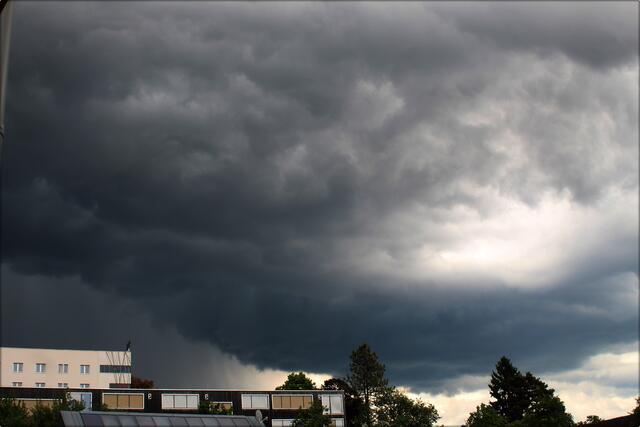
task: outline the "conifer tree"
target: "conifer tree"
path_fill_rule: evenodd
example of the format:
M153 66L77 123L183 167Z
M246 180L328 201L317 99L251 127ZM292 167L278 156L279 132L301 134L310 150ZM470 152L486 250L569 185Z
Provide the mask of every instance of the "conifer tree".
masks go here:
M352 352L350 366L350 374L347 378L348 383L358 394L364 400L364 412L366 424L372 427L372 404L374 399L385 391L389 381L385 377L385 366L379 361L375 352L365 343Z
M522 419L526 410L529 406L531 402L531 396L527 389L528 385L526 379L517 368L515 368L509 359L504 356L497 362L495 370L492 373L489 386L490 394L495 400L490 403L492 407L508 421L511 422Z

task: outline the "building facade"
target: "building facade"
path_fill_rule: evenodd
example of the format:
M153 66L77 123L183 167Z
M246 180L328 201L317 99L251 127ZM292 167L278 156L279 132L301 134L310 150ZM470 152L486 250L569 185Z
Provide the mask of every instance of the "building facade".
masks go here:
M279 390L270 391L258 390L187 389L90 389L26 388L6 387L0 389L0 397L9 397L19 401L29 408L38 405L50 405L56 399L61 399L66 392L72 398L83 402L87 410L103 410L124 412L190 414L198 413L202 403L217 404L228 410L231 415L253 417L260 411L265 427L289 427L301 409L306 409L315 401L322 402L325 414L330 416L333 427L342 427L346 425L345 418L344 391L307 390L297 390L293 391Z
M131 351L102 351L47 349L4 347L0 347L0 387L102 389L128 387L131 383Z

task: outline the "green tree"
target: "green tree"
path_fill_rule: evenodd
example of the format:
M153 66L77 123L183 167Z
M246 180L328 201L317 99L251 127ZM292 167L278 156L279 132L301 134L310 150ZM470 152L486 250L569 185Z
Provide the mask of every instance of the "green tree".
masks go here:
M489 386L491 396L496 400L490 402L490 406L480 405L475 412L471 413L467 421L467 427L499 426L520 427L571 427L575 425L571 415L567 413L563 402L555 395L555 391L540 379L529 372L523 375L518 369L514 367L509 359L503 356L498 362L492 374Z
M571 415L567 413L563 402L556 396L544 394L539 396L532 404L521 421L517 426L528 427L573 427L574 423Z
M325 381L321 387L322 390L342 390L344 393L344 401L346 417L346 425L351 426L359 426L363 424L365 420L364 409L364 402L355 390L344 379L336 378L332 378Z
M529 406L531 402L531 398L528 387L534 387L534 384L528 384L525 378L518 369L514 367L509 359L504 356L497 362L495 370L492 373L489 386L490 394L495 400L489 403L492 407L508 421L510 422L522 419L526 410Z
M326 427L331 425L331 417L324 414L324 409L320 401L314 400L311 406L307 409L300 411L292 423L292 427Z
M588 416L587 416L585 421L578 422L575 426L586 426L595 424L605 420L595 415L590 415Z
M38 427L58 427L64 425L60 411L80 411L84 409L84 405L76 400L70 399L68 395L65 395L62 399L56 400L53 402L52 406L36 405L31 411L31 420L33 424Z
M31 420L29 415L29 411L25 408L24 404L17 402L11 398L0 398L0 426L5 426L26 427L31 425Z
M381 394L376 401L376 407L375 411L377 426L384 427L388 426L401 427L432 427L439 417L437 410L430 404L426 404L420 400L412 400L404 394L393 387L389 387Z
M287 378L283 385L276 387L276 390L312 390L316 389L315 383L303 372L296 373L290 373Z
M372 426L373 415L372 408L372 404L379 395L385 391L388 381L385 377L385 366L379 361L375 352L365 343L352 352L350 358L350 375L346 378L349 384L364 401L364 418L367 425Z
M465 427L508 427L508 421L491 405L482 404L477 407L475 412L471 413L466 422Z
M640 416L640 396L636 398L636 406L632 412L631 411L630 415L635 415Z

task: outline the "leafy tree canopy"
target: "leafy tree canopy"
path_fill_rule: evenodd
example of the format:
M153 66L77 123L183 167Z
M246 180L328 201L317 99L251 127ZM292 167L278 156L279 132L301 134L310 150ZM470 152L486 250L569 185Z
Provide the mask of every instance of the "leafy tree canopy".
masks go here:
M9 398L0 398L0 426L8 426L25 427L31 425L31 421L29 417L29 413L23 404L17 402L13 399Z
M0 426L23 427L58 427L63 425L62 417L60 411L80 411L84 409L84 405L80 402L70 399L67 395L62 398L64 399L54 400L52 406L37 405L28 411L23 404L11 398L0 398Z
M390 387L380 394L376 402L376 408L375 412L377 424L376 425L382 427L388 426L401 427L432 427L439 417L437 410L430 404L426 404L419 400L412 400L394 387Z
M595 424L604 420L598 416L594 415L590 415L588 416L587 416L585 421L578 422L575 426L586 426L590 425Z
M573 427L574 423L571 415L566 412L564 404L558 397L546 394L541 396L538 400L534 401L522 420L518 425L524 427Z
M491 405L482 404L477 407L475 412L471 413L465 425L467 427L508 427L508 421Z
M290 373L287 378L283 385L276 387L276 390L312 390L316 389L315 383L303 372L296 373Z
M292 427L326 427L331 425L331 417L324 414L324 410L321 403L316 399L308 409L300 411L292 423Z

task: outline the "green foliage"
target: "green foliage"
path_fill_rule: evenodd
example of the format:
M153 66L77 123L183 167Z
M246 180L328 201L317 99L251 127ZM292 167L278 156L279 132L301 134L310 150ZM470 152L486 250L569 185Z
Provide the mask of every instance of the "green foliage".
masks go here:
M640 416L640 396L636 398L636 406L634 410L629 414L633 415L637 415Z
M344 393L344 401L346 416L346 425L351 426L361 426L365 421L364 401L358 394L349 384L348 382L343 379L337 378L332 378L325 381L321 388L323 390L342 390Z
M276 390L312 390L316 389L315 383L303 372L296 373L290 373L287 378L283 385L276 387Z
M95 411L108 411L110 410L109 406L105 403L99 401L99 402L93 404L92 406L92 410Z
M58 427L64 425L60 411L80 411L84 409L84 405L80 402L70 399L67 394L61 399L55 400L51 407L42 405L36 405L31 411L27 410L23 404L18 402L11 398L4 398L0 399L0 426L31 427Z
M574 423L571 415L566 412L563 402L556 396L545 394L540 396L537 400L533 402L531 406L527 411L520 425L523 427L573 427Z
M200 401L198 408L198 413L202 414L223 415L232 415L234 411L230 408L226 408L221 402L216 402Z
M508 358L502 357L498 362L492 374L489 386L490 392L495 401L489 402L491 406L483 405L479 406L474 413L471 413L467 421L466 427L499 427L503 426L514 427L571 427L575 426L571 415L567 413L564 404L554 393L555 391L542 381L529 372L523 375L520 371L513 366Z
M432 427L439 417L437 410L431 404L426 404L419 400L412 400L394 387L389 387L377 398L375 411L376 419L376 425L382 427L390 426L401 427Z
M477 407L475 412L471 413L466 422L465 427L508 427L508 421L491 405L482 404Z
M364 418L367 425L371 426L373 418L372 404L374 400L384 392L389 381L385 378L385 368L384 364L380 363L375 352L365 343L352 352L350 359L350 375L346 378L349 384L357 394L364 402Z
M64 425L60 411L80 411L84 409L83 403L70 399L68 395L65 395L62 399L53 401L52 406L36 405L31 411L31 419L34 426L41 427L58 427Z
M24 427L32 425L32 424L28 410L24 406L24 405L10 398L0 398L0 426L9 426Z
M587 416L585 421L578 422L575 426L583 426L592 425L605 420L595 415L590 415L588 416Z
M300 411L292 424L293 427L326 427L331 425L331 419L329 415L324 415L324 410L320 401L316 400L315 399L311 406L307 409Z
M490 394L495 400L490 403L492 407L508 421L510 422L522 419L525 411L530 403L525 377L514 367L509 359L503 356L498 362L495 369L492 373L489 386Z

